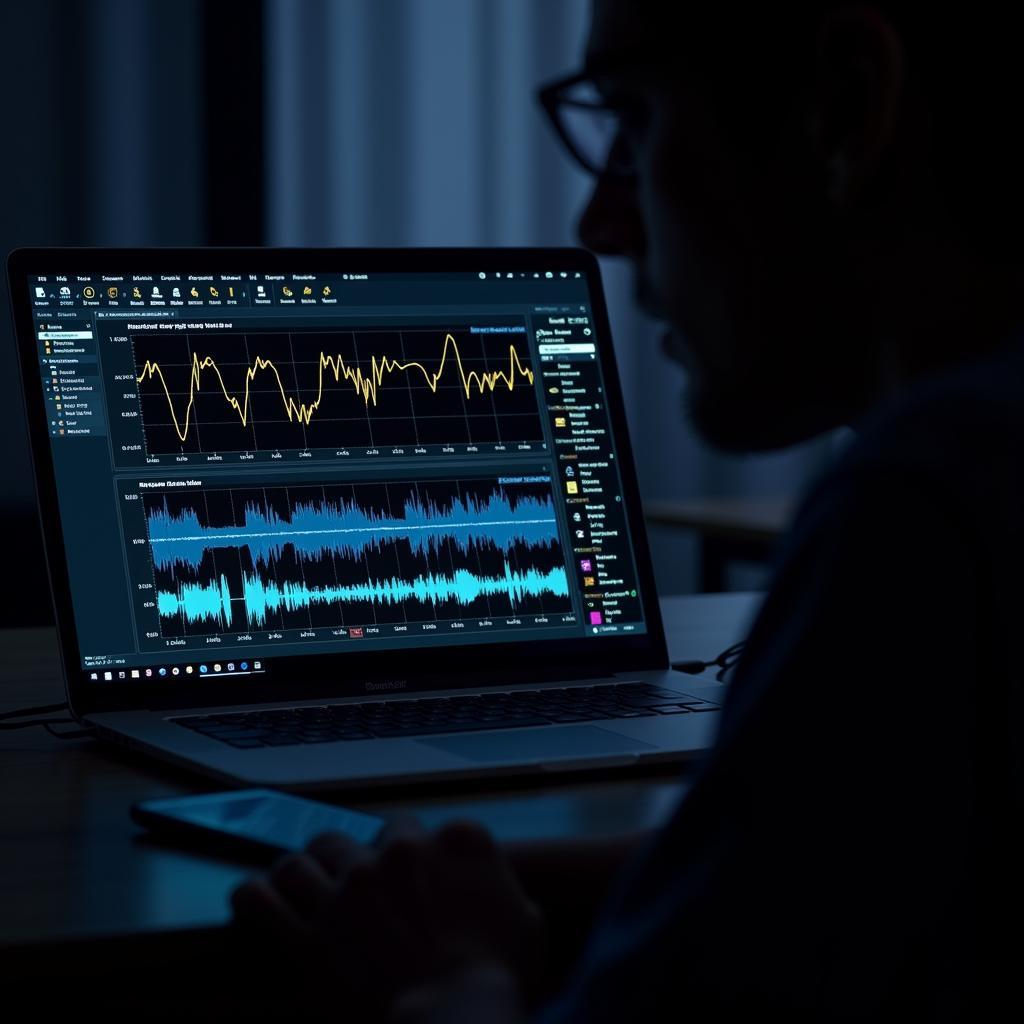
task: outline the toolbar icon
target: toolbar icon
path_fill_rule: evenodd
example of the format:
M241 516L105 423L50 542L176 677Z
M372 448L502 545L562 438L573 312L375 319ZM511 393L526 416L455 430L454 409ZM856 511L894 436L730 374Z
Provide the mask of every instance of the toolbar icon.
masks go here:
M209 289L211 297L216 298L220 297L218 289L214 286L210 284Z
M282 288L282 294L286 297L293 297L293 291L289 286L285 285Z
M331 295L331 289L329 285L324 285L322 290L322 294L325 299Z
M90 285L83 288L82 294L85 299L90 300L96 297L96 293L95 288Z
M199 294L197 288L193 285L190 290L190 294L192 298L199 299Z
M108 299L112 300L116 300L119 295L119 290L117 286L109 286L107 289L107 293Z
M312 296L312 290L311 286L307 285L303 289L302 295L306 296Z
M141 289L137 286L132 288L132 294L133 298L137 300L142 300Z

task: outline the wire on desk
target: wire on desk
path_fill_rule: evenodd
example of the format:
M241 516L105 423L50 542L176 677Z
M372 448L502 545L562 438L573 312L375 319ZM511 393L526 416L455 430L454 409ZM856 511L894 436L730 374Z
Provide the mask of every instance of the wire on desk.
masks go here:
M723 682L726 674L738 661L745 645L745 641L740 641L723 651L712 661L702 661L696 660L676 662L671 663L672 669L689 674L699 674L708 669L716 666L720 669L716 674L717 682Z
M51 727L55 725L79 725L74 718L35 718L21 722L9 722L4 720L37 714L46 714L52 712L69 710L69 704L63 703L31 707L0 713L0 730L9 730L41 726L54 737L60 739L72 739L95 735L91 727L66 731L57 731Z

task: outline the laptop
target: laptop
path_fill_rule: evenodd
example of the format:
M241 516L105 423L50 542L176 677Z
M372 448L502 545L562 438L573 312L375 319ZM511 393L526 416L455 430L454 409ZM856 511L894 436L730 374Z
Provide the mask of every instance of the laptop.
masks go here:
M39 501L68 701L73 716L103 739L189 768L222 783L306 791L605 769L695 757L714 742L720 687L673 675L669 667L598 264L582 249L82 249L19 249L9 256L8 270Z

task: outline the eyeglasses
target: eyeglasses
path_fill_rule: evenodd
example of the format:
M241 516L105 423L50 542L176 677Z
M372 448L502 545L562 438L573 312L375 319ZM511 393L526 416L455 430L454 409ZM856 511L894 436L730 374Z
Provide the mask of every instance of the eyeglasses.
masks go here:
M540 87L537 93L537 99L548 116L556 132L570 153L586 171L596 176L625 182L634 180L637 172L634 152L626 136L623 121L626 112L622 105L607 101L594 82L594 70L585 70Z

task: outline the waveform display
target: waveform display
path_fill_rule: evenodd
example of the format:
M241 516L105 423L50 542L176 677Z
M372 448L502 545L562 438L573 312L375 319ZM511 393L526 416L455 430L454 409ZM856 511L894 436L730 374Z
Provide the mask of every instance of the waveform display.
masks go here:
M398 513L360 506L356 498L338 497L334 502L317 497L294 503L285 516L259 499L252 499L242 508L239 525L202 526L198 512L187 508L173 515L166 501L148 514L148 529L154 564L162 569L180 566L197 569L208 551L245 545L256 564L266 567L282 557L285 546L290 546L299 560L317 560L334 553L351 558L361 558L368 548L378 550L397 536L406 538L413 551L421 554L448 540L468 555L473 545L490 543L507 552L518 542L529 544L558 543L557 526L550 497L522 496L514 505L507 494L496 489L481 500L472 494L459 496L442 507L431 501L424 505L418 495L409 496Z
M455 618L572 611L567 577L549 480L536 478L511 484L481 479L298 487L224 488L143 496L162 636L172 637L258 629L295 629L354 624L417 622Z
M405 329L397 330L267 332L161 336L131 335L147 454L253 451L540 441L542 432L524 334L477 334L464 330Z
M502 596L514 606L521 605L526 598L548 594L567 596L567 580L564 567L542 572L531 569L524 572L513 572L507 563L500 577L482 577L465 570L456 570L451 576L431 575L410 580L393 577L344 586L311 587L303 583L279 585L256 576L243 575L243 598L246 614L245 627L265 628L269 616L284 611L302 611L315 604L350 604L354 602L395 605L411 600L435 606L454 602L465 608L483 597ZM160 591L158 605L161 616L184 619L188 623L215 623L226 629L234 625L231 594L226 579L222 576L211 584L183 584L176 592Z

